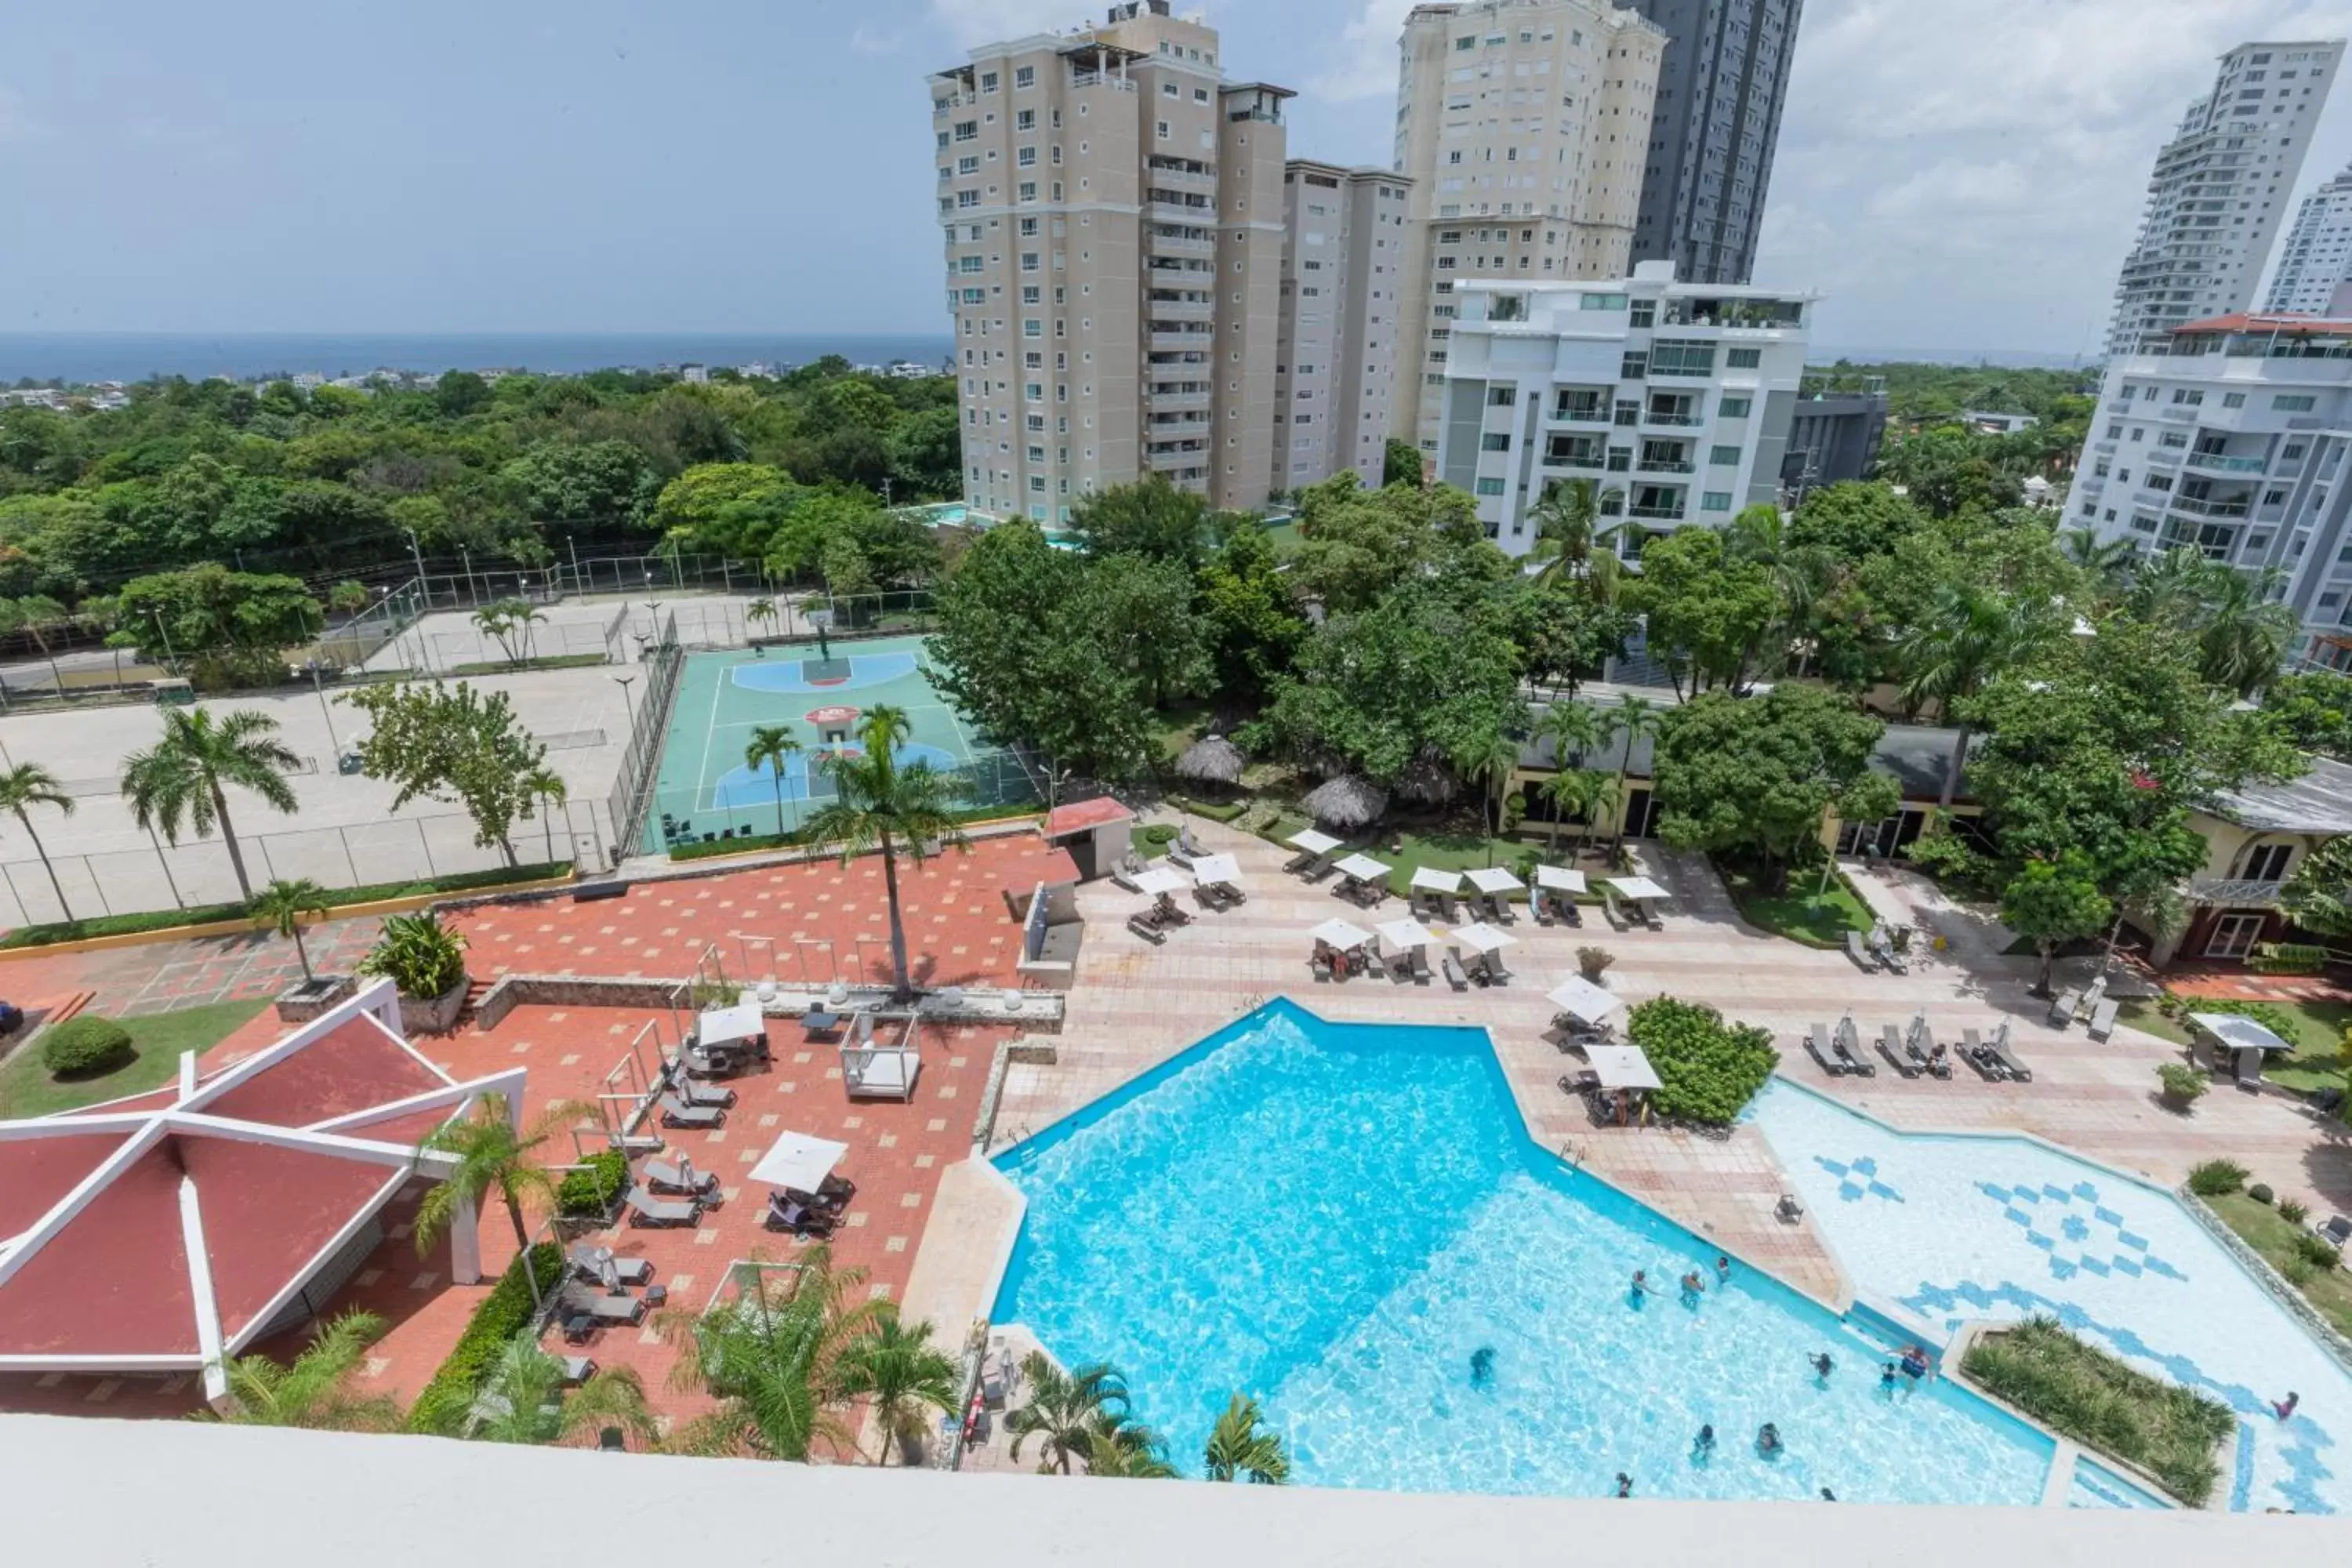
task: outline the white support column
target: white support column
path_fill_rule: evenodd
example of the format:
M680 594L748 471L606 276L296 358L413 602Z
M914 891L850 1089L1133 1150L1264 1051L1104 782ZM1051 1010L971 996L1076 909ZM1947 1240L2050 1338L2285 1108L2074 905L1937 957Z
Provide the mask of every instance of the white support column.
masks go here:
M226 1353L194 1179L184 1175L179 1185L178 1197L183 1241L187 1262L199 1352L203 1363L202 1375L205 1399L216 1409L224 1408L229 1396L225 1363Z
M478 1232L479 1215L474 1203L461 1199L456 1205L453 1219L448 1232L451 1250L453 1282L463 1285L478 1284L482 1277Z

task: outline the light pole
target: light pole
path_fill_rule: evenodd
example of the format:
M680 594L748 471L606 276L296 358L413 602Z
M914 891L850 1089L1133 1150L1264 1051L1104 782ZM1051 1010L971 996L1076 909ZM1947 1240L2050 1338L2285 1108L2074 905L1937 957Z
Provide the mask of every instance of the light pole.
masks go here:
M630 734L634 739L635 731L635 720L633 697L630 688L636 679L635 675L608 677L616 684L620 686L624 693L625 708L627 714Z
M402 531L406 537L411 547L412 560L417 574L419 592L424 594L425 573L417 534L413 529L403 527Z
M151 620L155 626L164 647L168 668L177 665L176 654L173 649L160 611L149 610Z
M320 704L331 743L331 753L340 761L341 755L340 744L333 728L330 705L324 696L320 663L315 658L309 662L308 668L313 679L314 691Z
M468 585L469 598L473 604L478 605L480 599L478 589L471 564L469 547L461 546L461 556Z

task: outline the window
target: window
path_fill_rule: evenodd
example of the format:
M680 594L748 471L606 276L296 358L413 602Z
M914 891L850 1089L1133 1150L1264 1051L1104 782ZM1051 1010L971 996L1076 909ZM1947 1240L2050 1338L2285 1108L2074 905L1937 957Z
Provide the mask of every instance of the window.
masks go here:
M1623 310L1628 308L1628 300L1625 294L1585 293L1580 296L1580 308L1584 310L1604 310L1608 311Z
M1481 478L1476 480L1476 494L1482 497L1500 497L1507 493L1506 480L1500 478Z
M1737 395L1726 395L1720 401L1718 411L1719 416L1726 419L1745 418L1749 415L1751 400L1748 396Z
M1000 78L997 72L991 71L982 73L980 79L982 92L986 93L992 93L998 90Z
M1726 364L1728 369L1753 369L1760 367L1760 348L1731 348L1726 352Z
M1649 360L1651 375L1707 376L1713 373L1715 346L1712 342L1658 340L1653 343ZM1733 350L1731 355L1742 351Z
M1733 498L1730 492L1705 491L1703 495L1701 510L1706 512L1729 512Z
M1488 406L1508 407L1516 405L1517 387L1506 385L1500 385L1488 388L1487 402Z
M2311 395L2279 395L2273 397L2273 410L2284 412L2310 412L2315 407L2315 397Z
M1036 149L1033 144L1018 148L1016 154L1016 164L1021 167L1028 168L1036 166Z
M1711 447L1709 458L1710 466L1736 466L1740 462L1742 447L1736 445L1716 445Z
M1505 432L1491 432L1481 435L1481 450L1490 452L1508 452L1511 447L1511 436Z
M2249 854L2244 869L2243 879L2261 882L2277 882L2284 879L2293 853L2292 845L2256 846Z
M1643 352L1635 351L1623 353L1621 363L1621 379L1629 381L1644 379L1647 372L1647 357Z
M1156 121L1156 135L1157 139L1163 142L1171 139L1171 133L1170 122L1163 121Z
M983 270L984 261L981 256L971 255L961 258L959 261L959 270L965 274L978 274Z
M1649 329L1654 325L1655 301L1645 300L1631 303L1630 310L1630 326L1635 329Z
M2231 409L2242 407L2246 400L2246 395L2241 392L2225 393L2223 403L2223 407ZM2113 439L2113 426L2109 437Z
M1014 74L1014 85L1016 89L1029 88L1034 85L1035 74L1034 67L1023 66L1016 68Z

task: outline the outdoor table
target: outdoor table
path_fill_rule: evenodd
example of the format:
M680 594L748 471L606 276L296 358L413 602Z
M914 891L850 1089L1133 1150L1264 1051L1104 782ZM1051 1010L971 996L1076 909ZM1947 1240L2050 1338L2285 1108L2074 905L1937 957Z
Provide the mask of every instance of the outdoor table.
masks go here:
M813 1007L802 1016L801 1022L805 1034L813 1036L832 1031L841 1026L844 1021L843 1016L819 1007Z

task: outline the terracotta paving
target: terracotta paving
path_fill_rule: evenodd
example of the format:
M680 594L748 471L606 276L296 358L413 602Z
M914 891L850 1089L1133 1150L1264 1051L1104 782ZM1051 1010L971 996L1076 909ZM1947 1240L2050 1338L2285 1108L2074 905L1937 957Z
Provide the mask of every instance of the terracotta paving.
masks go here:
M2289 1002L2323 1002L2352 1005L2352 991L2325 975L2263 974L2243 970L2189 968L2169 970L2158 978L2167 988L2180 995Z
M252 932L75 952L38 954L0 961L0 994L25 1005L84 989L98 993L90 1010L110 1017L133 1016L222 1001L274 996L300 978L302 970L292 942L271 934ZM373 917L323 923L305 930L305 939L314 967L323 972L346 971L374 941L382 921Z

